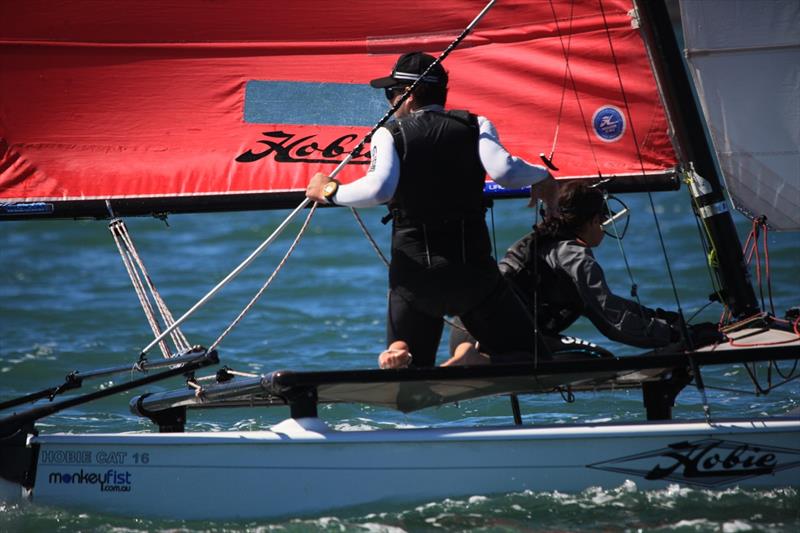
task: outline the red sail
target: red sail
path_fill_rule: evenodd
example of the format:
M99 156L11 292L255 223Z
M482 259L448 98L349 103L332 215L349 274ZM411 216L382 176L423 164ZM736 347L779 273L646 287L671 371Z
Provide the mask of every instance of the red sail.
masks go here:
M388 74L398 53L421 49L438 56L484 6L483 0L436 0L322 2L307 0L280 3L255 0L209 2L116 0L19 0L0 3L0 131L0 219L5 215L104 216L104 199L131 212L166 212L246 208L290 203L300 198L309 177L316 171L331 171L388 109L381 92L369 88L368 79ZM662 174L675 166L676 157L667 134L668 127L641 39L630 18L631 0L507 0L496 3L468 38L444 62L451 76L448 107L483 114L494 122L507 149L533 162L552 151L558 177ZM369 165L368 151L357 155L340 176L345 182L361 177Z

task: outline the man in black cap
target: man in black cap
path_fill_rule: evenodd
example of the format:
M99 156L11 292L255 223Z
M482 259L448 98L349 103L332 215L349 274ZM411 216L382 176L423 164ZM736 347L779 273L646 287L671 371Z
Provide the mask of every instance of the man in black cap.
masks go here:
M546 169L510 155L500 143L491 121L465 111L445 111L448 74L438 62L424 77L395 113L395 120L376 131L371 140L371 165L365 177L343 186L321 172L312 177L305 196L318 202L362 208L387 203L393 220L387 327L387 349L379 358L380 367L434 366L445 315L458 316L495 363L550 358L545 346L534 333L533 320L501 276L491 253L491 245L485 219L484 183L486 174L503 187L517 188L552 179ZM434 57L417 51L400 56L390 76L370 81L372 86L384 90L391 105L435 62Z

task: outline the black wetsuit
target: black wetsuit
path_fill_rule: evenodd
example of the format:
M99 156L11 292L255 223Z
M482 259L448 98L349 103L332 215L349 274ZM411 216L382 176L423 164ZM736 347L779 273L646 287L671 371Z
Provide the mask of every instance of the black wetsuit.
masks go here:
M491 245L485 219L483 192L485 173L478 152L478 125L476 116L463 111L424 111L400 119L387 127L392 134L401 163L399 185L389 205L393 220L392 252L387 332L388 344L401 339L409 344L414 366L430 366L434 365L445 315L459 316L495 362L547 357L547 349L535 339L532 318L501 275L491 255Z
M558 335L575 321L581 315L585 316L608 338L626 344L644 348L662 347L679 339L679 331L668 322L666 311L660 318L658 312L613 294L607 284L603 270L594 257L590 248L580 243L574 237L566 236L537 238L535 232L531 232L511 246L500 264L500 269L531 312L535 314L541 331L549 336Z
M499 265L499 269L530 313L535 316L539 331L552 354L556 356L565 354L595 357L608 357L613 355L610 351L586 340L560 334L582 316L586 316L608 338L622 343L644 348L662 347L679 339L677 327L672 327L667 319L657 317L658 312L613 294L606 283L603 271L589 248L569 236L537 239L535 232L531 232L510 247ZM451 353L460 342L475 342L468 332L456 329L451 333L450 344Z

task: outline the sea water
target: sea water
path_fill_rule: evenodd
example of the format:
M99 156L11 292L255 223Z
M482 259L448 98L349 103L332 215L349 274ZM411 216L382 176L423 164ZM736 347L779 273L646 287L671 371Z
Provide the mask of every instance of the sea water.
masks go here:
M725 531L800 531L800 497L796 489L746 490L735 487L714 491L675 486L655 491L641 490L632 479L613 489L589 488L581 493L527 492L426 501L398 508L355 508L319 516L240 522L150 520L81 513L26 503L0 506L0 531L221 531L254 530L407 531L411 530L552 531L572 530ZM153 337L104 221L1 221L0 236L0 401L59 384L69 372L132 363ZM281 368L301 370L373 368L384 341L387 271L347 209L319 209L297 248L264 296L218 347L223 364L244 372L262 373ZM148 271L175 316L181 315L243 260L288 215L288 211L170 216L168 223L147 217L126 221ZM611 287L621 296L630 296L633 283L643 304L674 310L677 306L648 194L622 196L631 209L630 229L621 243L608 238L596 251ZM680 304L687 317L699 311L693 322L718 320L722 309L717 303L704 308L713 289L686 190L652 195ZM320 416L339 430L512 424L507 397L463 402L407 415L361 405L321 406ZM300 226L302 215L265 254L181 327L192 344L211 345L271 274ZM640 391L578 393L573 404L556 395L521 397L525 424L644 420ZM777 416L799 407L800 379L757 397L746 371L739 366L704 370L712 416ZM154 431L151 424L128 413L128 401L138 390L64 411L38 422L40 433ZM768 239L773 302L778 316L799 303L800 237L796 234L770 232ZM260 429L287 417L286 408L191 412L186 430ZM499 254L530 229L534 215L523 200L503 200L488 217ZM627 356L641 351L605 340L588 321L581 320L568 332ZM691 386L680 394L673 414L677 418L702 418L702 398ZM373 236L387 255L390 229L378 222L385 210L378 208L359 211ZM85 385L86 391L123 382L127 377L118 376ZM148 387L149 392L182 386L176 380ZM742 243L751 224L736 215ZM762 386L767 383L766 371L759 375ZM769 294L764 284L764 302L769 306ZM785 373L792 365L780 363Z

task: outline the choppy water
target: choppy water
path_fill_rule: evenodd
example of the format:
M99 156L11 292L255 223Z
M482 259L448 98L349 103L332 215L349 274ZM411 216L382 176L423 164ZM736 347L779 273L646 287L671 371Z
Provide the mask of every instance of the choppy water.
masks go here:
M674 487L660 491L641 491L631 481L613 490L590 489L578 494L520 493L428 502L397 509L352 509L337 515L270 522L203 522L157 521L84 514L25 504L0 507L0 531L309 530L360 531L441 530L519 530L792 531L800 529L800 496L793 489L709 491ZM0 222L0 401L60 383L67 372L130 363L149 341L147 325L105 223L96 221ZM386 271L346 209L329 209L318 212L298 249L257 306L219 348L224 364L243 371L264 372L279 368L310 370L372 367L383 344ZM166 225L154 219L128 220L128 226L158 288L177 317L229 272L278 225L287 212L173 216ZM711 286L685 191L653 195L682 305L687 317L705 305ZM356 405L327 406L320 415L338 429L503 424L511 423L506 399L483 399L407 415ZM628 195L624 199L633 209L631 229L622 243L644 304L676 308L646 195ZM182 327L191 343L209 345L264 282L299 226L299 220L267 253ZM644 419L639 392L580 394L575 403L567 404L558 395L522 398L524 418L529 424ZM737 394L709 389L712 412L719 416L776 415L797 407L800 388L797 381L757 398L743 368L707 370L706 385L738 389ZM40 432L151 431L150 425L129 414L126 404L137 391L63 412L41 421ZM800 303L800 243L796 234L769 234L773 298L778 314ZM286 409L215 411L190 418L187 429L256 429L282 420ZM520 200L499 201L493 215L499 253L529 229L532 214ZM611 284L621 294L628 294L631 284L617 243L609 238L597 252ZM700 417L700 396L693 388L680 394L674 415L679 418ZM638 351L604 340L588 322L580 322L570 331L625 355ZM373 209L360 212L385 251L390 230L378 222L384 211ZM694 321L719 319L720 307L716 303L701 312ZM749 223L739 218L742 237ZM180 386L176 381L161 388Z

